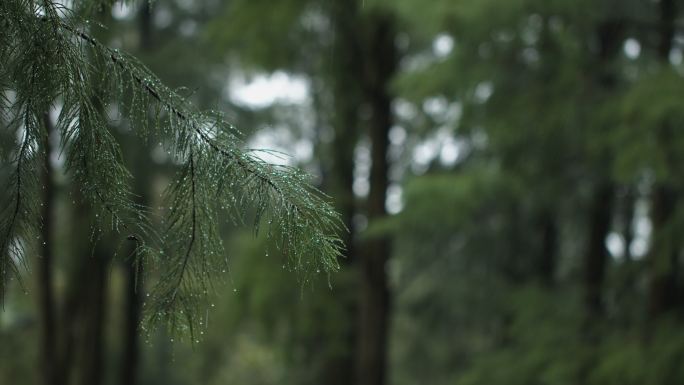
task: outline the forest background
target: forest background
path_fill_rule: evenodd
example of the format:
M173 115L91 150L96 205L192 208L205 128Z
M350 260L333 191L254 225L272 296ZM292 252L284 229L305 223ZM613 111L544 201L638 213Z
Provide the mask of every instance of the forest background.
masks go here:
M674 385L684 383L684 292L681 231L684 225L684 108L684 4L675 0L225 0L159 0L103 6L82 28L108 46L134 54L165 82L202 108L221 110L242 132L248 147L265 149L263 160L304 168L331 200L349 231L339 232L346 246L339 274L316 274L303 283L301 274L284 267L286 258L267 234L237 225L220 227L229 262L224 282L215 284L195 342L160 330L137 330L148 288L122 256L121 243L104 236L92 247L92 224L57 150L45 165L43 215L50 215L49 247L36 249L53 256L54 304L41 303L42 274L25 273L25 288L11 280L0 314L0 384L328 384L332 385L519 384ZM110 125L132 174L139 203L153 207L179 165L156 143L139 141L126 119L111 119ZM46 354L45 323L51 321L57 355ZM3 147L15 145L16 132L1 130ZM57 320L45 320L45 305L55 307ZM29 255L35 270L44 255ZM55 366L64 373L50 378Z

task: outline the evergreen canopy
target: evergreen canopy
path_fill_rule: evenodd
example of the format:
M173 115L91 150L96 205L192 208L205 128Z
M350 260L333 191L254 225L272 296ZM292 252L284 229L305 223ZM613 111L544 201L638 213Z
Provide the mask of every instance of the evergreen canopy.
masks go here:
M3 143L0 150L2 187L0 225L0 294L4 295L9 278L18 277L40 238L40 174L46 151L50 111L59 111L55 128L60 137L59 152L65 159L64 170L76 185L84 202L91 206L99 224L90 237L96 242L102 230L112 230L124 240L136 241L137 250L129 262L151 264L157 268L157 279L146 303L148 321L192 334L213 282L226 268L226 258L218 227L224 217L241 224L253 215L255 231L266 220L269 236L273 227L278 246L289 256L290 266L306 280L311 273L336 271L342 246L336 234L343 228L338 217L319 191L309 185L306 175L294 168L270 164L260 159L254 151L243 149L239 132L216 111L200 111L185 98L167 87L140 62L128 54L101 44L91 35L92 25L72 10L52 1L3 0L0 4L0 111L5 138L13 138L13 145ZM123 164L121 148L109 128L113 110L117 119L126 118L142 140L161 142L180 170L164 195L164 207L154 210L136 204L129 185L133 177ZM160 212L161 231L152 225L153 214Z

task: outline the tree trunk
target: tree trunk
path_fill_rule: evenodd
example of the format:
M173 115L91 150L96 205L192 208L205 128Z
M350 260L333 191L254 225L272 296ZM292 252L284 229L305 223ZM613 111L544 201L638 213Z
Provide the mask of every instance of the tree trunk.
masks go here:
M137 382L137 373L139 358L139 326L141 318L143 284L142 286L143 263L137 260L136 256L132 254L132 259L125 264L125 278L126 282L125 291L125 299L124 342L120 378L121 385L135 385ZM132 253L136 253L137 241L134 241L133 249Z
M96 242L94 246L87 244L76 257L77 271L81 271L85 275L71 277L72 280L83 281L81 291L74 294L80 310L77 314L76 324L81 328L76 331L76 343L74 347L74 358L75 380L77 384L88 385L100 385L105 378L103 364L106 344L104 329L104 320L107 313L108 299L108 284L107 273L112 254L109 250L114 250L114 237L120 236L107 233L104 228L98 229L100 225L94 217L96 208L90 206L78 214L87 216L88 228L78 228L80 232L102 231L101 237L96 237ZM99 11L97 18L102 24L106 25L111 22L111 5L103 5ZM99 113L104 113L104 105L98 90L99 84L95 81L93 85L97 95L94 99L94 104ZM94 33L96 38L106 41L106 37L97 35L102 35L106 32L100 29L99 33ZM101 72L106 70L100 64L96 64L96 71Z
M584 302L586 313L587 327L591 327L595 319L603 314L602 288L606 273L606 266L609 260L609 254L604 242L610 230L612 220L615 195L615 185L611 179L609 170L599 166L597 172L593 200L590 207L590 218L587 248L583 265L583 288ZM611 64L620 50L624 26L620 21L610 20L600 24L597 31L598 51L596 74L596 87L599 100L605 100L610 97L616 86L618 81L616 74ZM603 165L611 164L612 156L607 150L602 152L597 160Z
M100 385L104 378L103 364L105 343L104 322L107 306L107 283L108 257L106 244L102 244L95 247L95 254L86 260L86 271L88 275L88 285L83 300L85 305L82 320L83 332L80 346L81 352L79 365L82 375L81 380L82 385Z
M131 250L127 259L123 261L123 270L125 282L124 295L125 299L122 359L120 370L120 385L133 385L137 384L139 360L139 336L138 336L142 310L143 281L142 280L144 264L142 260L139 260L137 255L139 244L137 239L133 238L131 242ZM139 12L139 22L140 50L148 51L153 48L152 31L152 10L149 2L143 2ZM149 196L148 189L145 183L151 179L147 168L138 168L139 171L134 180L134 193L138 198L136 203L144 207L149 206ZM144 164L149 161L148 156L151 150L148 145L138 145L138 140L130 141L129 148L133 151L136 165Z
M614 185L609 182L604 182L597 187L590 212L591 221L589 227L588 249L585 254L584 271L584 300L587 313L588 319L593 319L603 314L602 292L602 288L606 272L606 266L609 259L608 251L605 245L605 240L611 225L614 197Z
M53 150L50 139L54 135L55 129L48 112L43 115L43 120L46 132L43 180L42 229L42 256L37 260L38 274L39 311L41 319L41 357L43 365L43 377L45 385L61 385L62 381L58 372L56 326L56 318L55 313L56 309L53 282L54 217L55 195L55 184L53 178L53 170L50 159Z
M72 227L72 237L76 246L70 253L74 256L70 261L62 316L60 333L62 337L60 346L59 369L63 384L100 385L103 379L104 335L104 323L107 301L107 273L109 259L107 251L111 245L106 239L98 239L94 247L90 244L88 235L95 224L91 208L82 204L82 199L77 199L78 205L74 208L76 213ZM75 194L79 196L77 187Z
M362 57L358 27L360 19L358 0L342 0L329 3L329 10L334 35L332 55L325 54L326 65L332 97L332 106L331 123L334 133L334 137L329 149L331 163L326 181L327 192L335 198L335 204L344 224L348 230L339 235L344 240L345 254L341 261L342 269L330 294L337 300L326 303L325 311L337 314L344 314L345 326L333 325L323 325L324 330L318 330L313 333L327 336L330 346L337 346L333 349L326 349L320 372L314 375L313 383L324 383L330 385L355 385L355 354L358 337L354 321L357 317L358 307L357 300L353 294L358 284L358 264L354 218L357 211L353 189L355 150L358 141L359 109L363 97L359 79L362 73L361 63ZM310 349L312 355L320 355L321 347L316 345Z
M671 221L679 199L679 192L670 181L677 167L672 159L673 155L671 148L672 127L664 123L658 134L658 140L663 150L667 168L669 173L664 180L657 181L653 187L652 199L653 245L649 253L649 266L650 270L649 285L649 304L648 313L650 318L654 318L674 308L678 301L678 285L676 281L676 272L679 254L679 246L675 238L667 229ZM675 30L674 25L677 8L674 0L661 0L659 4L660 10L660 40L658 46L658 53L662 65L665 69L670 66L669 57Z
M650 277L649 282L649 317L654 318L672 309L676 303L677 291L674 271L678 257L678 249L675 241L667 229L676 205L677 196L674 190L665 183L659 183L654 187L652 201L653 241L649 256Z
M331 182L331 189L335 194L337 207L349 232L343 236L347 250L345 264L354 263L355 255L353 238L355 234L353 218L356 211L355 204L355 198L352 186L354 181L354 152L358 141L359 109L363 99L362 89L360 85L363 70L361 66L363 58L358 26L360 22L358 4L357 0L343 0L332 3L331 15L334 25L335 40L333 48L333 56L330 65L332 69L332 88L334 103L333 127L335 136L331 150L333 159Z
M368 219L370 223L387 215L385 205L387 196L389 163L388 163L389 131L392 125L391 98L389 91L390 82L397 67L397 54L394 42L395 37L394 22L390 16L382 14L374 14L369 17L365 74L367 101L370 108L369 126L372 151L371 155L370 190L368 198ZM390 307L390 299L388 279L386 267L390 254L389 240L383 237L367 240L362 254L361 269L360 315L358 365L359 374L358 385L384 385L386 381L388 322Z

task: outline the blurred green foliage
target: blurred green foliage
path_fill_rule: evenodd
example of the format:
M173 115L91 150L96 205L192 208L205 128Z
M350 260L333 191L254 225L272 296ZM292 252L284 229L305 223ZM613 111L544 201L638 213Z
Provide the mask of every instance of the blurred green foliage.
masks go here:
M529 385L676 385L684 382L684 351L682 259L684 141L682 16L684 9L677 1L672 15L661 11L667 0L552 0L359 0L359 20L379 10L396 16L398 32L395 41L401 55L398 72L389 86L393 99L394 126L390 132L390 187L401 193L392 216L368 223L365 208L369 153L367 126L352 134L335 128L335 76L345 52L336 52L334 0L257 0L203 1L157 0L151 8L151 45L141 48L140 8L115 4L114 20L107 21L109 43L134 52L168 84L188 86L194 103L223 110L248 137L273 137L292 153L304 142L312 147L309 156L292 159L313 172L323 188L330 188L333 140L347 134L355 144L356 248L370 239L391 238L393 255L386 267L392 300L387 372L390 384ZM358 273L350 263L334 276L316 275L302 287L298 275L283 268L285 257L265 234L255 235L227 224L220 231L229 251L229 270L206 310L207 329L196 344L180 343L161 333L149 336L141 348L139 384L319 384L331 363L356 355L340 337L359 325L346 306L358 299ZM0 318L0 383L35 383L35 364L39 353L35 296L17 290L8 298ZM307 80L308 94L305 102L278 101L263 108L230 98L234 77L260 79L276 71ZM104 383L116 383L121 354L122 270L118 264L111 269ZM154 201L160 187L176 169L163 155L137 147L145 160L132 163L132 168L149 169ZM599 280L600 311L588 307L585 293L596 288L588 272L592 255L600 255L604 273ZM59 198L62 227L76 226L67 206L72 197L64 191ZM592 231L602 213L608 215L607 227L592 246ZM65 260L73 246L65 239L58 244L58 254ZM58 265L58 284L68 281L68 263ZM610 186L608 202L598 200L603 187ZM662 293L655 284L664 275L669 280ZM670 303L663 312L654 311L659 300ZM356 106L362 118L368 114L368 105ZM671 42L666 54L660 53L664 40ZM363 36L365 26L359 22L354 30ZM125 138L132 136L123 126L118 134ZM278 129L289 133L286 139L279 138Z

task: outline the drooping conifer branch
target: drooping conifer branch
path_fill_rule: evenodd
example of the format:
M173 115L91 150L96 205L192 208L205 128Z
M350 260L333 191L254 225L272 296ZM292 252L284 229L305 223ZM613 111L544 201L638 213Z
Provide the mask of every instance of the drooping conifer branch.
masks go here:
M294 168L270 165L243 147L237 131L218 112L201 112L186 99L167 87L148 69L133 57L104 45L89 34L86 25L68 11L45 0L42 13L23 0L8 0L0 3L0 15L7 33L0 39L0 51L6 59L0 68L0 91L17 91L17 101L8 99L4 103L8 112L26 105L26 96L38 91L40 109L60 101L60 114L56 126L62 139L60 151L66 156L65 168L79 187L81 196L100 214L99 230L106 230L104 225L109 218L113 230L134 238L141 249L132 263L153 262L160 271L160 279L154 286L147 301L148 321L167 325L175 329L193 330L198 306L205 298L207 290L225 269L225 253L218 227L219 220L226 217L240 224L253 213L255 231L266 221L281 250L288 254L291 268L299 271L305 281L312 272L337 270L342 245L336 235L342 226L337 215L319 191L309 186L307 176ZM110 132L107 106L115 105L142 139L159 138L182 171L166 191L162 234L156 237L147 209L133 203L129 183L133 177L123 165L122 150ZM31 241L14 226L3 226L3 245L18 237L25 242ZM35 133L27 132L26 151L40 153L44 151L42 141L34 141ZM36 65L38 82L35 89L28 88L27 64ZM1 266L12 265L11 257L3 250ZM18 174L24 175L31 170L18 163ZM16 222L27 223L38 219L29 215ZM24 200L27 188L22 184L17 190ZM22 49L29 41L31 49Z

